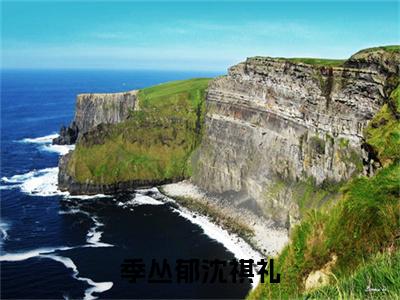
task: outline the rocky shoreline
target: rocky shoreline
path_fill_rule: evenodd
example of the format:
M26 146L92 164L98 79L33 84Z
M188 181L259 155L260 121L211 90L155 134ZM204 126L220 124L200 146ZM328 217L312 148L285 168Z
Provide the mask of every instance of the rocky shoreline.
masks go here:
M176 202L192 211L197 212L210 218L212 222L220 226L232 234L237 234L242 238L256 250L264 255L270 256L274 256L279 253L288 242L288 229L277 226L274 222L256 214L248 209L238 207L226 200L209 194L199 188L190 182L186 180L176 183L163 185L159 187L160 192L176 201Z
M59 161L58 188L62 191L68 191L70 195L91 195L102 194L109 195L121 193L132 193L140 189L151 188L157 186L159 191L166 196L173 199L180 205L192 212L197 213L206 217L213 223L228 231L231 234L235 234L239 236L253 248L264 255L273 256L279 253L288 241L288 229L279 226L274 222L256 214L251 210L233 205L227 200L215 195L211 195L193 184L190 181L181 179L172 181L173 180L155 181L149 181L137 180L112 184L106 184L80 183L75 180L68 174L67 169L68 162L71 156L72 152L61 157Z

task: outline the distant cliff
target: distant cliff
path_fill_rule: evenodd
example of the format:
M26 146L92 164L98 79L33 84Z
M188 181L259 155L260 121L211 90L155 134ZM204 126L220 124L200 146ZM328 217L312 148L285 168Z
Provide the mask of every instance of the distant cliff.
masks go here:
M79 135L76 146L76 150L60 159L59 166L59 189L67 190L74 194L88 194L126 192L138 187L158 185L181 180L190 177L191 171L190 157L193 150L197 147L201 140L205 101L204 97L209 78L199 78L162 84L136 91L126 93L110 94L91 94L78 96L76 113L74 123L79 129Z
M68 127L61 127L60 136L52 142L56 144L73 144L86 132L100 124L115 124L126 120L129 115L130 111L133 111L137 105L137 91L132 91L120 93L88 94L81 94L77 96L76 102L75 115L74 119Z

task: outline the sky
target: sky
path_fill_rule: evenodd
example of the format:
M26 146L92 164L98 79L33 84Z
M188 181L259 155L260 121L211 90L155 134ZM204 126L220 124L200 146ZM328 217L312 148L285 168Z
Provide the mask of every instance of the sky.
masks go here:
M399 1L334 1L291 1L287 2L257 1L181 1L177 2L165 1L126 1L120 2L112 1L44 1L1 1L1 68L58 69L124 69L221 71L251 56L346 58L360 49L380 45L400 44L399 13Z

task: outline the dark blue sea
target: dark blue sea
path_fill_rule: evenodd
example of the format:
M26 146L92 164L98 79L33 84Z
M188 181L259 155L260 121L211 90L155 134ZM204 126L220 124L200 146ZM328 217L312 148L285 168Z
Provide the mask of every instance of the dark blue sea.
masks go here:
M247 280L242 283L202 282L208 271L200 267L200 280L191 283L177 282L175 275L176 259L223 260L234 259L233 249L227 250L229 242L223 244L224 234L215 230L212 224L164 199L158 198L156 190L143 190L133 194L108 197L72 197L57 190L57 164L60 155L69 151L67 146L51 146L51 140L57 133L62 124L68 125L73 118L76 94L94 92L117 92L140 88L172 80L213 76L218 74L190 72L63 70L40 71L26 70L2 70L1 77L1 214L0 228L1 298L57 299L134 298L244 298L251 286ZM145 264L145 275L134 283L121 276L121 265L127 259L137 259ZM150 283L148 279L153 258L162 268L164 258L170 267L172 283ZM130 268L128 274L144 275L142 271L135 273ZM224 267L222 275L227 275L228 269Z

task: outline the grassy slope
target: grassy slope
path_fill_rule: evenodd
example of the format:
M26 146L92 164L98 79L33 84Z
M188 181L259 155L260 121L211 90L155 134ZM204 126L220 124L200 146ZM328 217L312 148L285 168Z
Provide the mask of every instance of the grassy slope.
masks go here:
M305 296L308 298L333 299L361 299L366 298L389 299L400 299L400 251L393 253L379 253L363 265L355 272L351 276L336 280L336 283L311 292Z
M347 61L344 59L333 59L311 58L278 58L280 59L292 62L298 63L298 62L316 66L333 67L341 67ZM399 52L400 50L400 46L398 45L390 45L388 46L383 46L370 48L361 50L358 54L361 53L365 53L372 52L378 50L383 50L389 52Z
M307 296L321 298L342 296L346 298L353 297L365 297L370 296L370 292L366 291L367 286L379 287L384 284L389 293L388 298L400 290L400 280L394 278L398 266L392 264L399 261L398 237L400 233L400 203L399 199L400 187L400 125L394 114L386 104L374 118L366 130L365 135L367 141L375 151L385 167L378 172L373 178L359 177L347 183L341 190L341 198L337 205L329 209L314 210L308 213L299 226L294 229L291 236L291 244L287 246L279 256L276 264L282 275L281 284L259 286L249 295L249 299L272 298L293 298ZM341 278L337 283L315 291L311 295L304 294L304 281L311 272L321 269L331 260L333 256L337 256L337 261L332 270L332 279ZM389 101L400 102L398 88L391 95ZM379 256L379 251L384 256Z
M339 67L343 65L343 63L347 60L339 59L330 59L312 58L281 58L281 59L297 63L303 63L318 66L335 67Z
M400 45L389 45L385 46L381 46L369 48L364 49L358 52L359 53L365 53L372 52L378 50L383 50L389 52L399 52L400 50Z
M88 179L96 183L112 183L133 180L152 180L179 179L190 175L190 167L188 159L200 140L205 106L204 95L209 79L203 78L171 82L143 89L138 93L140 111L132 111L130 119L120 124L109 126L103 126L85 136L77 146L69 165L69 172L78 182L84 182Z

